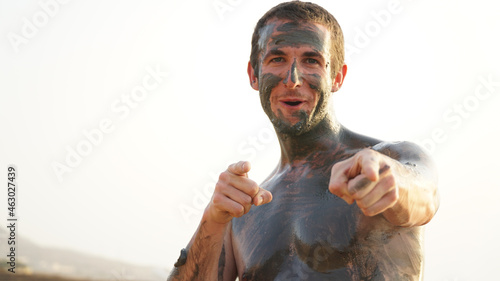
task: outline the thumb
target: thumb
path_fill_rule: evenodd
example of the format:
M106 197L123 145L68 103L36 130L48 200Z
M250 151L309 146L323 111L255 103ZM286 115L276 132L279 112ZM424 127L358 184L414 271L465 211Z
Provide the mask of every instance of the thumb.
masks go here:
M258 206L266 204L272 201L273 197L271 192L262 188L260 188L257 194L253 197L252 202L255 206Z

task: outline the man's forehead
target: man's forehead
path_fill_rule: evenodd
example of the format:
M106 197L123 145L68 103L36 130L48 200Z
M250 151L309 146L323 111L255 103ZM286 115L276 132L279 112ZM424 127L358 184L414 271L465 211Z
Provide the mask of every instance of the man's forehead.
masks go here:
M307 45L318 51L328 51L324 49L329 47L330 34L327 28L323 25L306 22L301 22L277 20L274 20L267 23L259 32L260 37L258 42L261 50L265 50L269 48L277 48L286 46L297 47Z

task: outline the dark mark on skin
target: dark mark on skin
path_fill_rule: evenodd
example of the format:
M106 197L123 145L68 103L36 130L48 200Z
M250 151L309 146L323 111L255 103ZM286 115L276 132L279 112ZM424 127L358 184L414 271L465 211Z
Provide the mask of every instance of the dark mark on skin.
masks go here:
M354 194L357 192L361 191L368 187L372 182L372 181L365 177L358 181L355 185L350 188L349 193Z
M197 280L197 278L199 274L199 265L197 264L196 263L195 268L192 279L191 279L192 281Z
M349 193L353 194L357 192L361 191L368 187L371 183L374 183L372 181L365 177L358 181L349 191ZM390 169L390 165L386 165L379 170L379 175L381 175L383 174Z
M414 163L406 162L405 165L412 166L412 167L416 167L417 165Z
M291 71L290 75L291 77L291 81L292 83L296 83L298 79L296 78L298 78L297 71L296 63L296 59L294 59L294 61L291 67Z
M260 50L262 51L266 49L267 41L268 43L269 38L273 32L275 28L275 24L269 23L269 24L263 27L259 32L259 38L260 36L258 43Z
M308 80L310 81L309 84L311 89L315 90L319 90L320 88L321 80L321 76L317 74L310 74L308 75L314 79Z
M269 114L273 111L271 111L270 98L272 90L273 89L275 88L282 79L281 77L274 75L270 73L264 73L259 79L260 83L259 84L259 93L261 101L261 104L266 114L271 118L272 116Z
M288 81L289 77L291 81L293 83L296 83L300 78L298 77L303 75L298 75L297 71L296 60L295 58L294 61L291 66L291 68L288 72L287 70L286 78L283 80L283 84L287 84L289 80Z
M386 172L386 171L390 169L390 166L388 165L386 165L379 170L379 175L381 175Z
M287 22L277 27L275 31L284 32L272 37L270 45L287 45L295 47L302 45L309 45L313 46L315 50L322 50L324 46L324 42L325 34L322 30L315 26L310 24L306 25L300 25L296 22Z
M288 70L286 76L287 77L283 80L283 84L287 84L288 83L288 79L290 75L290 70Z
M218 280L223 280L223 277L225 265L225 244L224 246L223 244L222 249L219 259L218 272Z

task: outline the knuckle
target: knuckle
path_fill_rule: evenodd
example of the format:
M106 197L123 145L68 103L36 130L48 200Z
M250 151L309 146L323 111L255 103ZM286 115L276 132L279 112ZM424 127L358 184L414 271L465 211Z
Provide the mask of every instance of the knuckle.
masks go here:
M222 193L226 186L226 184L227 183L220 181L216 183L214 191L214 194L221 193Z
M342 167L345 160L337 162L332 166L332 171L340 170Z
M363 200L359 200L355 202L357 203L357 204L360 209L361 209L364 213L367 207L365 203L364 204Z
M238 218L244 215L245 213L245 209L242 205L238 205L234 210L233 213L234 215L233 216Z
M338 195L342 195L341 188L338 184L331 184L330 186L329 184L329 189L330 193Z
M244 204L250 206L252 202L252 197L249 197L251 196L245 194L242 199L243 203Z
M376 161L376 158L378 154L378 152L370 148L364 148L364 149L360 151L360 156L367 159L371 161Z
M257 183L253 181L250 184L249 191L253 197L255 195L260 191L258 190L260 189Z
M224 197L223 195L219 193L215 193L212 198L212 201L215 206L218 206L222 204Z
M387 196L387 200L388 199L390 203L394 203L397 202L397 201L399 197L398 193L396 191L392 191L394 192L390 192Z
M368 148L363 148L362 150L357 153L364 156L367 155L365 156L371 155L374 151L372 149Z
M244 213L242 214L246 214L250 211L251 207L251 204L245 204L243 205Z
M391 187L394 187L396 185L396 181L394 176L391 174L392 175L388 175L385 180L386 180L387 185Z
M222 172L219 176L219 181L226 182L230 181L229 180L230 175L229 174L226 170L225 172Z

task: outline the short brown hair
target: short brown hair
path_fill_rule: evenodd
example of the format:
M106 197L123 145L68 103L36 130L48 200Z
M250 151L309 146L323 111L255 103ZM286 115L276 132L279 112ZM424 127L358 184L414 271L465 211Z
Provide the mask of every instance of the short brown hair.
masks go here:
M307 22L321 24L327 27L331 34L332 50L331 65L332 63L332 79L344 64L344 58L345 54L344 47L344 40L341 28L337 21L332 14L322 7L316 4L307 2L296 1L284 2L272 8L257 22L252 38L252 46L250 58L250 62L255 72L257 76L259 71L258 59L259 61L259 56L262 51L259 47L260 31L271 19L290 20L296 22Z

